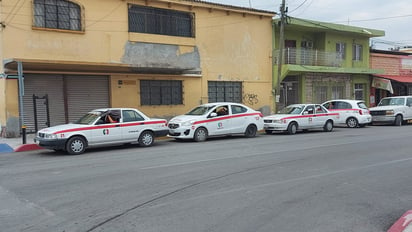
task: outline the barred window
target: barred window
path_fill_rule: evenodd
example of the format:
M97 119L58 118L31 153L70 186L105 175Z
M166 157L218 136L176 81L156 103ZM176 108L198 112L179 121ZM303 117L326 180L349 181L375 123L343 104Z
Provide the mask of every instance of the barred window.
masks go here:
M242 82L219 81L209 81L208 84L208 94L209 102L233 102L242 103ZM249 103L248 99L244 99L247 100Z
M363 50L363 46L359 44L353 44L353 56L352 60L356 61L360 61L364 58L362 56Z
M140 80L140 91L141 105L174 105L183 104L183 98L182 81L168 80Z
M61 0L34 0L34 26L37 27L59 29L80 31L82 27L81 26L81 11L80 6L76 4L69 1Z
M145 33L152 34L168 35L173 36L190 37L194 37L193 27L194 15L193 13L184 12L172 10L149 7L129 4L128 15L129 32Z

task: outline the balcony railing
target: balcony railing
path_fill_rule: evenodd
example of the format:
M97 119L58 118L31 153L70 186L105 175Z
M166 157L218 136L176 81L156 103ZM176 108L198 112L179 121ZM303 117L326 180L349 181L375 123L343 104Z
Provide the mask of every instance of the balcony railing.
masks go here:
M287 48L283 50L283 64L290 64L301 65L316 66L339 67L341 67L343 62L343 58L341 53L333 52L328 52L312 49L305 49ZM279 50L275 50L274 57L274 61L277 65L279 58L278 60L279 54Z

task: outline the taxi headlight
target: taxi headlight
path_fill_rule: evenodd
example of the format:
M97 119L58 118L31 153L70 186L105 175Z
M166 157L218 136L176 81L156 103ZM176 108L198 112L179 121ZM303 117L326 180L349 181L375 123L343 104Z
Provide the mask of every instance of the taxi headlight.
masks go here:
M45 134L44 137L46 139L57 139L57 135L55 134Z
M282 123L282 120L273 120L273 123L278 123L278 124Z
M392 110L387 110L386 113L386 115L394 115L394 111Z
M191 126L195 121L196 120L191 120L189 121L184 122L183 121L182 126Z

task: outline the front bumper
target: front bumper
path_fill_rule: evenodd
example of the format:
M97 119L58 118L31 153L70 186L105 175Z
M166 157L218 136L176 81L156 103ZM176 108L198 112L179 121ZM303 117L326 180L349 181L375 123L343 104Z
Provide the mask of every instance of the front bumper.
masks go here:
M169 129L168 135L169 137L185 139L192 139L194 134L194 129L193 129L190 127L178 127L180 128L173 129Z
M265 123L264 126L264 130L267 131L286 131L287 129L287 124L271 123Z
M372 116L372 122L390 123L393 123L395 119L395 116L387 116L381 115L383 116Z
M35 143L41 147L48 149L61 150L65 149L65 146L67 139L46 139L39 137L35 137L34 140Z

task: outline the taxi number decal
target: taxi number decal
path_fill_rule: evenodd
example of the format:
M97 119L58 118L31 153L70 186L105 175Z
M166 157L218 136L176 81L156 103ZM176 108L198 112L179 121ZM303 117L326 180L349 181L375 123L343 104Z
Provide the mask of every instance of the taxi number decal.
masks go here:
M109 129L103 129L103 135L109 135Z

